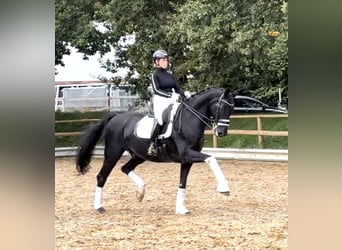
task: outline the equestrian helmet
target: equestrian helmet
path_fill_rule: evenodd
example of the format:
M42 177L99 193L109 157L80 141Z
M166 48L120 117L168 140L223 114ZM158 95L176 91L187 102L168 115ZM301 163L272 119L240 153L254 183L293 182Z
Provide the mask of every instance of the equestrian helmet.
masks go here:
M156 50L153 54L153 61L157 60L155 59L168 58L168 53L164 50Z

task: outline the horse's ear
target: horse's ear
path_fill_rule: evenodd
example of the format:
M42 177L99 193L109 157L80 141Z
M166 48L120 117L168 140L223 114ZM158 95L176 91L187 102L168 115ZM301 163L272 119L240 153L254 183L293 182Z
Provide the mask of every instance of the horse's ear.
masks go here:
M224 97L228 97L231 93L232 92L228 89L225 89L224 93Z
M238 88L237 90L231 91L231 94L234 96L238 95L240 91Z
M228 99L230 103L231 102L233 105L234 101L234 93L233 95L234 91L233 93L228 89L225 89L224 93L224 97Z

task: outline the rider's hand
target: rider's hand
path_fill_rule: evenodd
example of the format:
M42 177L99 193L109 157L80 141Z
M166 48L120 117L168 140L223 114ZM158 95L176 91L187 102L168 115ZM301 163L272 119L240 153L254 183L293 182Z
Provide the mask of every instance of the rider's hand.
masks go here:
M180 97L180 95L178 93L174 92L173 92L171 96L172 101L175 102L179 101Z
M190 98L191 97L191 93L188 91L184 91L184 94L186 98Z

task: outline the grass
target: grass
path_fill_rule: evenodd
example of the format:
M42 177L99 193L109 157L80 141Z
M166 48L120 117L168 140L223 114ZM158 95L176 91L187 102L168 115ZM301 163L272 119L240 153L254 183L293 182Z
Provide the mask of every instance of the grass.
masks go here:
M218 138L218 147L234 148L245 149L255 148L259 148L258 141L258 136L252 135L229 135L229 130L228 131L228 136L222 138ZM276 131L288 131L288 118L262 118L262 122L263 130ZM288 149L288 136L279 137L281 136L263 136L263 149ZM256 118L235 118L231 117L231 125L229 129L250 130L257 130L257 122ZM212 147L213 143L212 136L206 134L204 147Z
M229 135L229 129L228 131L228 136L222 138L218 138L218 147L246 149L259 148L258 141L258 136L252 135ZM59 111L55 113L55 121L66 120L89 119L100 119L107 111L89 112L82 112L64 113ZM278 131L288 131L288 118L262 118L262 122L263 130ZM281 137L277 136L263 136L263 148L268 149L288 149L288 137L286 136ZM235 118L231 117L231 124L230 129L234 129L257 130L257 122L256 118ZM89 122L75 122L71 123L55 123L55 132L77 132L82 131L92 123ZM69 136L65 137L56 137L55 142L55 147L64 147L77 146L79 138L78 136ZM204 147L213 147L212 135L206 135L205 140Z
M62 112L58 111L56 112L55 113L55 121L67 120L90 119L101 119L102 117L106 112L107 111L87 112ZM92 122L74 122L70 123L55 123L55 132L78 132L82 131L88 127L91 123ZM55 147L66 147L77 146L79 140L79 136L64 136L62 137L55 137Z

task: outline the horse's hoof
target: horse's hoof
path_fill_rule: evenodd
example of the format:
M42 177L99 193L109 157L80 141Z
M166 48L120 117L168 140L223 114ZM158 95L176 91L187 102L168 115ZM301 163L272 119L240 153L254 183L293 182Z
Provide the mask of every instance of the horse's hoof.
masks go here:
M100 213L104 213L106 210L102 207L99 208L95 210Z
M224 192L219 192L225 196L230 196L230 192L228 191Z
M217 187L217 191L223 194L226 193L228 193L228 196L230 191L228 184L228 183L226 180L225 182L219 183Z
M184 207L185 208L180 208L176 209L176 214L181 215L189 214L191 212L189 210Z
M144 189L139 189L136 193L136 197L138 201L138 202L142 202L143 199L145 194L145 189L143 188Z

